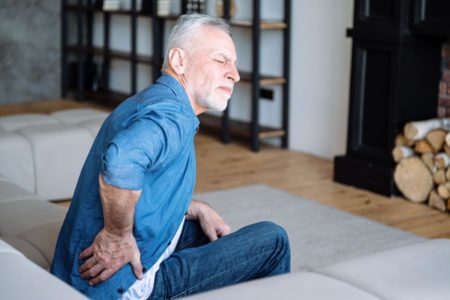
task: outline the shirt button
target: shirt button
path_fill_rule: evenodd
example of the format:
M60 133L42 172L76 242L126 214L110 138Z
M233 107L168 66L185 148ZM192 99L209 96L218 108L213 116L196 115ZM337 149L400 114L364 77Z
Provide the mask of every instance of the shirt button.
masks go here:
M168 244L169 247L171 245L171 241L169 241Z
M124 293L124 289L123 288L119 288L117 291L118 293L123 294Z

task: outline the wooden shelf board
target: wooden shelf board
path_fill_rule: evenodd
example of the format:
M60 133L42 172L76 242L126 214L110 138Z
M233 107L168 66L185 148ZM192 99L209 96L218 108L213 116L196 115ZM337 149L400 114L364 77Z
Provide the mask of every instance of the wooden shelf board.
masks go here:
M203 114L199 116L200 122L200 130L204 131L208 131L219 132L222 130L222 117L220 117L208 114ZM250 123L242 121L230 120L230 132L231 136L234 136L247 139L251 137L251 130ZM277 128L273 128L264 126L260 126L260 130L259 137L261 139L277 137L285 136L285 131L281 129Z
M75 53L92 53L100 56L105 54L104 50L102 48L96 47L95 47L91 50L90 50L85 47L71 46L67 46L66 49L67 51ZM106 55L112 58L120 59L125 60L131 60L131 55L129 52L116 50L110 50ZM150 65L154 65L154 63L152 57L147 55L137 55L135 60L139 63L149 64Z
M75 4L67 4L66 8L69 10L78 11L78 10L90 12L100 12L119 15L131 15L133 11L129 10L122 10L124 9L105 11L100 8L91 7L87 6L79 6ZM264 20L260 22L260 29L265 30L276 30L288 28L286 22L278 21ZM232 19L230 23L233 26L240 27L244 27L248 28L253 26L252 20L234 20ZM177 20L179 16L175 14L171 14L166 16L158 16L158 18L172 20ZM135 13L139 16L152 16L147 13L142 13L140 10Z
M260 75L260 79L259 81L260 85L269 85L284 84L286 81L286 79L282 77L273 76L265 75ZM252 78L252 73L243 71L239 71L239 73L243 82L251 82Z
M277 21L261 21L260 24L260 29L265 30L274 30L283 29L287 28L287 24L283 22ZM251 20L233 20L232 18L231 23L232 26L240 27L244 27L248 28L253 26L253 24Z

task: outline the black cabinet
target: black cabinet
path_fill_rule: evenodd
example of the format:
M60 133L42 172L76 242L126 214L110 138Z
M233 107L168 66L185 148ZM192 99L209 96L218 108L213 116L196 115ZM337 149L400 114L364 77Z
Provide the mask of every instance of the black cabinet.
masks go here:
M431 119L437 116L438 89L441 61L441 47L447 36L434 33L428 34L424 27L416 23L414 16L419 1L397 0L375 1L363 0L355 2L354 28L348 30L348 36L353 39L348 137L346 154L335 158L334 179L339 182L367 189L376 192L388 195L396 194L393 178L394 163L391 155L396 135L400 132L407 121ZM448 23L450 14L441 20ZM442 27L447 28L444 24L440 23Z
M74 95L79 101L87 99L99 102L106 105L115 106L129 96L137 91L137 67L141 64L151 67L153 81L159 76L163 58L164 32L166 22L176 20L179 15L158 16L158 1L146 1L146 11L138 11L135 0L131 0L130 10L105 11L92 0L62 0L62 96ZM252 72L240 72L242 82L251 84L251 114L249 122L231 121L228 108L221 117L209 115L200 115L202 127L220 133L222 140L227 144L232 136L248 138L252 150L259 151L261 140L268 138L280 138L282 147L288 147L289 74L291 0L285 0L278 3L284 7L283 19L278 21L266 21L261 18L261 0L252 0L252 12L250 20L230 20L232 26L246 29L251 31L252 59ZM263 31L276 30L283 34L282 53L283 70L281 76L275 76L260 73L261 56L261 36ZM260 108L259 101L262 87L276 85L282 86L281 126L275 128L261 126L259 112ZM110 44L111 30L111 18L116 15L121 15L129 17L130 42L129 51L119 51L112 49ZM110 85L111 65L112 60L124 60L130 63L130 94L115 92ZM151 19L152 44L151 55L138 55L137 50L137 20L142 17ZM101 15L103 24L103 41L101 47L94 47L93 42L94 21L97 15ZM230 1L224 0L224 18L229 19ZM69 42L69 28L76 28L76 42ZM181 13L185 13L186 1L180 1L182 9ZM101 63L93 74L95 61L100 59Z
M432 36L450 36L450 1L442 0L414 0L413 12L414 14L414 20L412 26L413 33L414 32Z

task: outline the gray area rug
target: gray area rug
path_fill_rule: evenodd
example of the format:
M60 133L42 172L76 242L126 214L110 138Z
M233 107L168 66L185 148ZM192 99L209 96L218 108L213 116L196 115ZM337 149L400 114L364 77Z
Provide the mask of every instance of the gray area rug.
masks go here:
M309 200L263 185L250 186L200 194L195 195L195 198L207 202L218 211L234 231L243 226L263 220L270 220L284 227L287 231L290 239L292 259L292 271L315 269L351 258L375 252L418 242L424 239L413 234L403 231Z

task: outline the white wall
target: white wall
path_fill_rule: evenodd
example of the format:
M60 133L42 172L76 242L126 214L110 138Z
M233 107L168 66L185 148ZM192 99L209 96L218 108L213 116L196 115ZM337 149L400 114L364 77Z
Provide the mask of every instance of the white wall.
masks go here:
M347 133L347 127L351 48L351 40L346 37L346 29L352 25L353 0L293 0L292 51L291 57L292 67L291 71L290 148L296 150L312 153L319 156L330 158L336 155L345 153Z

